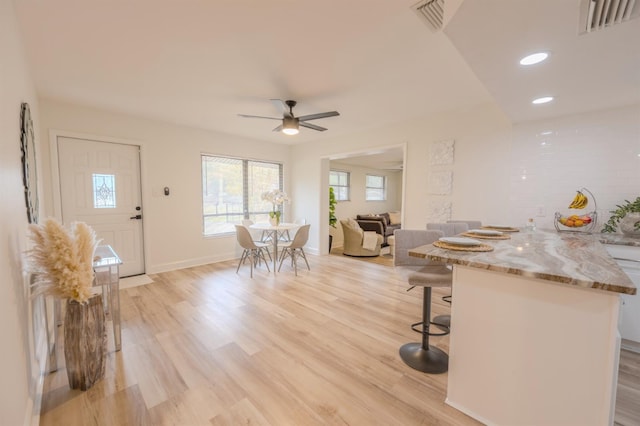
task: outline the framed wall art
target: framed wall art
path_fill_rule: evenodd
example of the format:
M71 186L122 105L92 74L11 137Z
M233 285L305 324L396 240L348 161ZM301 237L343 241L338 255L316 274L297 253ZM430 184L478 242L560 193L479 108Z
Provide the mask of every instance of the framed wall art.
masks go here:
M21 150L22 158L23 180L25 197L27 212L27 216L29 223L38 223L38 214L39 206L37 184L37 174L34 130L29 105L26 103L22 103L20 120L21 126Z

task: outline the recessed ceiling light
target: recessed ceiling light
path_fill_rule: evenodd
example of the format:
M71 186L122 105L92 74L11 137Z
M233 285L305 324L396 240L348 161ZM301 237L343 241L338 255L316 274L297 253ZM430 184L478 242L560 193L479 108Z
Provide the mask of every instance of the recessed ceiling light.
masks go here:
M525 57L520 60L520 64L525 66L532 65L539 63L543 61L549 57L548 53L544 52L538 52L529 55Z
M554 98L550 96L545 96L547 97L541 97L533 100L532 103L535 104L542 104L546 103L551 102Z

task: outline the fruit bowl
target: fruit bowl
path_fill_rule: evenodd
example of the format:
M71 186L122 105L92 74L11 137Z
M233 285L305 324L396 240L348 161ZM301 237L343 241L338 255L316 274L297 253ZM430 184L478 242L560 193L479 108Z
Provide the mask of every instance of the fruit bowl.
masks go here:
M590 202L589 198L586 194L590 195L594 211L587 213L582 213L563 214L559 212L555 213L554 225L557 231L582 232L590 233L596 226L597 222L596 203L595 198L591 192L586 188L582 188L576 192L576 194L568 207L570 210L584 210Z
M556 230L561 231L586 232L591 232L596 225L597 221L597 213L595 211L585 214L578 214L564 215L559 212L555 212L555 219L554 223Z

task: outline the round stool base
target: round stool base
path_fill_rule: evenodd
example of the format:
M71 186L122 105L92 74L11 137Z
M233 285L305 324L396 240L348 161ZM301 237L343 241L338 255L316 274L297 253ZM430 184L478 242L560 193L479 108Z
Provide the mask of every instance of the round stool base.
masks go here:
M448 315L439 315L433 318L432 322L430 323L445 331L450 331L450 324L451 316L447 314Z
M423 349L421 343L407 343L400 348L399 352L402 359L407 365L419 371L432 374L438 374L446 372L448 369L448 355L443 351L433 346L429 346L428 350Z

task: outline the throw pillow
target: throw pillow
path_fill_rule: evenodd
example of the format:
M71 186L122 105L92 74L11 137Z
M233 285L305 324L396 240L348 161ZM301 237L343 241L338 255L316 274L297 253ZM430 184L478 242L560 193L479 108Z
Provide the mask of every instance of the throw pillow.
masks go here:
M378 215L379 217L383 218L385 227L389 225L391 223L389 214L387 213L382 213Z
M401 224L401 212L389 212L390 224L393 225L397 225Z
M360 226L357 221L352 218L348 218L346 222L347 226L352 229L356 230L360 230L361 229Z

